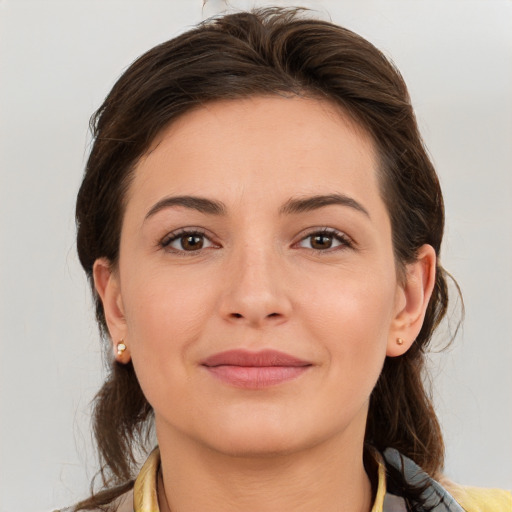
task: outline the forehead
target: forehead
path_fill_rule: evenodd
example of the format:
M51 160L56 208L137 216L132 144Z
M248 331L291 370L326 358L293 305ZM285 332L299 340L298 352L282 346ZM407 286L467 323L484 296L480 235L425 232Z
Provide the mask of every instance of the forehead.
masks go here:
M377 190L377 165L372 138L338 106L327 101L301 97L266 96L211 102L186 113L161 132L148 151L138 162L129 196L146 195L148 201L156 200L159 194L208 194L225 195L229 192L267 198L278 195L321 194L334 190L357 196L369 190Z

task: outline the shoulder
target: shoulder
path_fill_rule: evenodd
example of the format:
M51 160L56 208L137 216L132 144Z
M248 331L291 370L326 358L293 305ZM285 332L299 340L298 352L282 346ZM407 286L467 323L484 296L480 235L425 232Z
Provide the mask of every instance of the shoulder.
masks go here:
M512 511L512 492L499 489L492 489L464 486L450 482L444 481L443 486L464 509L466 512L499 512Z
M438 480L433 479L411 460L393 448L388 448L383 453L386 464L400 471L405 485L423 488L419 501L433 510L441 512L512 512L512 492L498 489L488 489L458 485L443 476Z

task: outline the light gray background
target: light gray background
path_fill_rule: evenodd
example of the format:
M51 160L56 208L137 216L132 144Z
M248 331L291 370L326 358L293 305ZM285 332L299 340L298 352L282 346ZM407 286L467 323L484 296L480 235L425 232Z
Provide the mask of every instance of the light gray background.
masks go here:
M203 11L201 0L133 1L86 0L60 1L0 0L0 401L0 512L49 510L83 498L94 470L94 457L90 442L87 406L103 377L99 345L87 287L74 250L74 199L88 151L87 121L122 71L140 53L218 11L221 1L211 1ZM433 358L436 399L446 438L448 476L462 483L512 488L512 338L508 324L512 310L512 1L485 0L332 1L299 3L328 11L333 20L366 36L395 60L409 85L419 122L444 186L448 222L443 257L444 265L455 275L463 290L467 311L466 325L449 352ZM235 6L248 7L252 2L232 2Z

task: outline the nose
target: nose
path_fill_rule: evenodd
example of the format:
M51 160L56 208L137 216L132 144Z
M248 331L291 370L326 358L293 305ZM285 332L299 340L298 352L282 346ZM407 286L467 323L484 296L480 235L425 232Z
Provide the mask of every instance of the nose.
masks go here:
M227 322L259 328L269 325L276 325L286 322L290 315L292 307L288 291L289 286L280 256L273 251L260 248L256 249L247 247L226 262L227 267L224 291L220 301L220 314Z

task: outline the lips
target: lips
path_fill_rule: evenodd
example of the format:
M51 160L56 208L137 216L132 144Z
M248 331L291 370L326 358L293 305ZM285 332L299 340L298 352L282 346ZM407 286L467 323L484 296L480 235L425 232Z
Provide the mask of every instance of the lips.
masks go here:
M250 389L258 389L276 385L297 378L309 369L313 364L282 352L271 350L265 350L257 352L253 352L242 350L232 350L212 355L200 363L211 375L232 386Z

